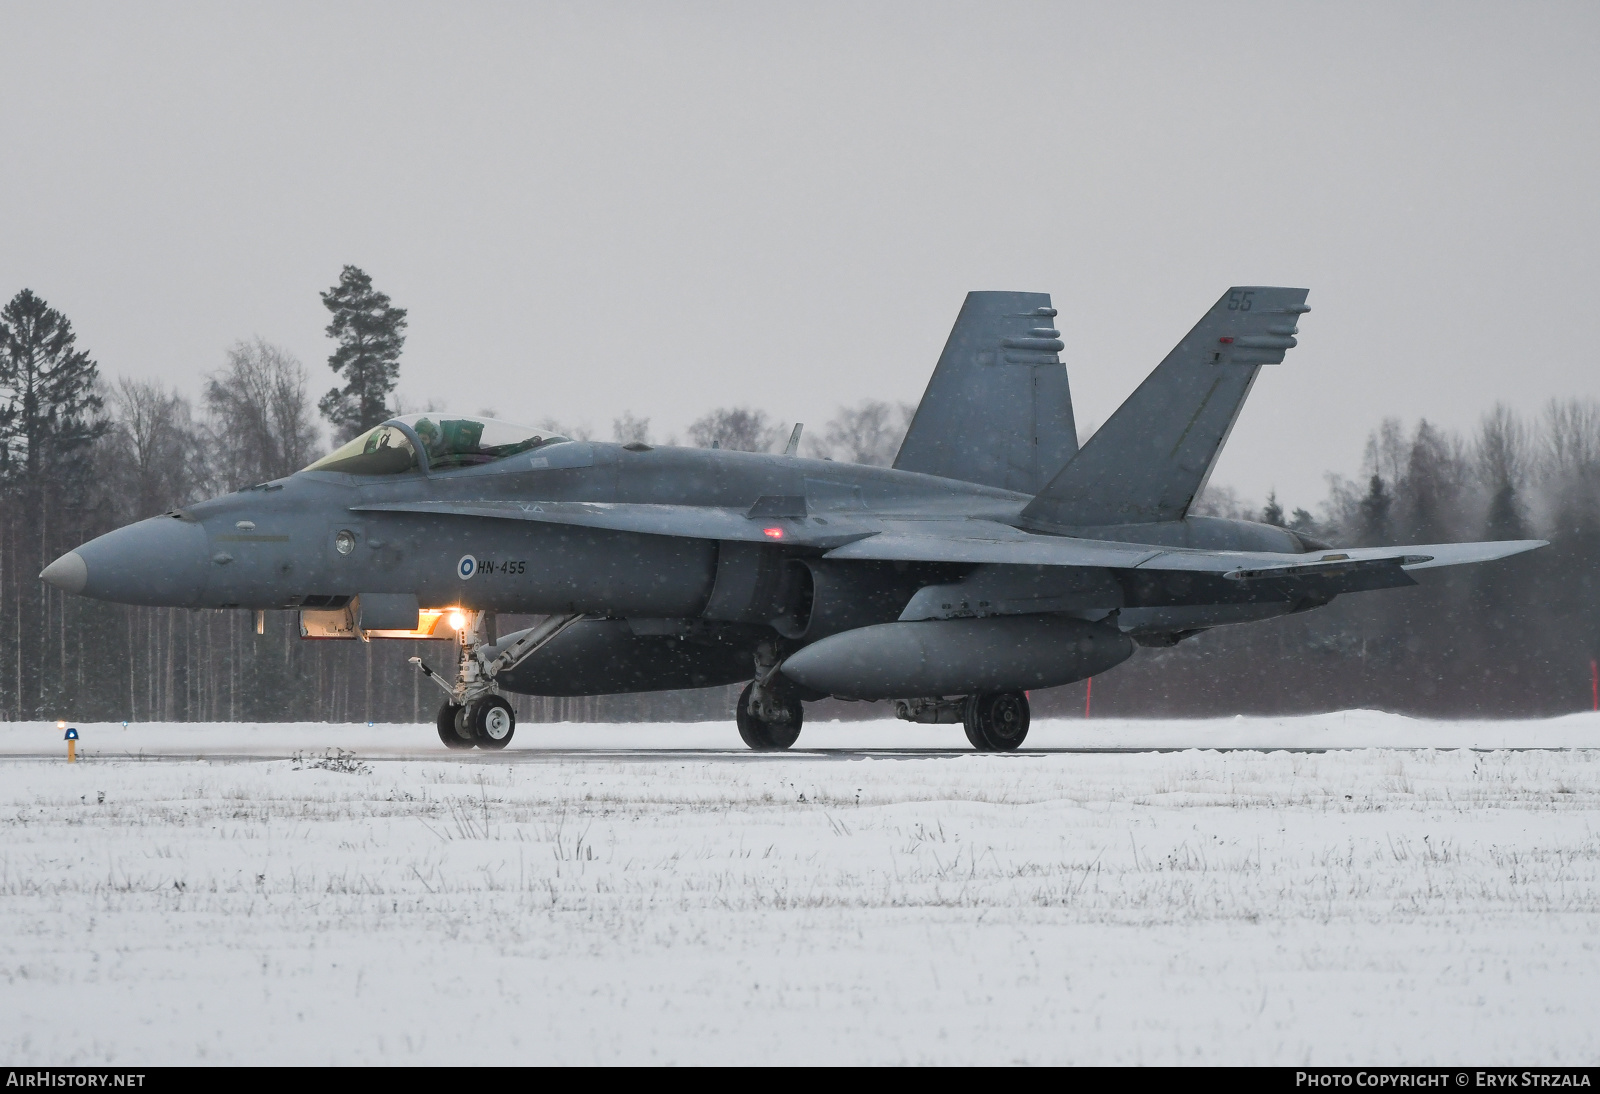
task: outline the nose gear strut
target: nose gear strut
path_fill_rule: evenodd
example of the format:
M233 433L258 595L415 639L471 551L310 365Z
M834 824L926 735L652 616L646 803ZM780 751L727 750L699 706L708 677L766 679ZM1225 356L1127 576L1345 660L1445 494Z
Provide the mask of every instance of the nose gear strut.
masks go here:
M506 747L514 733L515 719L510 703L500 694L495 678L502 672L514 668L585 616L581 613L561 616L553 614L534 627L492 644L486 640L485 611L464 612L467 618L457 634L460 650L456 680L453 685L416 656L409 661L446 693L447 698L436 720L440 738L447 747L458 749L477 747L496 750Z

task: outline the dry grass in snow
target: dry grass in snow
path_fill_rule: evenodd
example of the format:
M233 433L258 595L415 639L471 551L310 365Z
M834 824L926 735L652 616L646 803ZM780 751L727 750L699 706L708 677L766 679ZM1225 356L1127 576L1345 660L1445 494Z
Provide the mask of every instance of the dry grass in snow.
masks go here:
M1362 751L1315 755L1220 753L759 760L571 758L532 764L344 758L340 763L0 762L1 1047L17 1063L362 1062L1596 1063L1600 1052L1600 752Z

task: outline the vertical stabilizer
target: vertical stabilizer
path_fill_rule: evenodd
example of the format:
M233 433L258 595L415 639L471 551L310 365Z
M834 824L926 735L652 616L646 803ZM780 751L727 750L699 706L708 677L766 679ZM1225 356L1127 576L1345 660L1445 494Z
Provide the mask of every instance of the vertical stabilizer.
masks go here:
M1231 288L1022 512L1024 523L1059 528L1181 520L1206 482L1262 364L1281 363L1287 350L1296 345L1297 319L1305 311L1306 289L1262 287Z
M1057 356L1062 347L1048 293L969 292L893 466L900 469L1035 494L1078 450L1067 372Z

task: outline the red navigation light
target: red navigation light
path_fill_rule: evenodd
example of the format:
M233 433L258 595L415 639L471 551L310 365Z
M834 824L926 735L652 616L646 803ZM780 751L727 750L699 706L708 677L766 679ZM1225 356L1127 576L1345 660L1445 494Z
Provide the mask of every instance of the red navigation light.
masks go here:
M1225 336L1218 339L1221 344L1232 344L1235 339L1231 336Z
M763 534L769 538L776 540L784 538L784 530L780 527L767 527L763 529Z

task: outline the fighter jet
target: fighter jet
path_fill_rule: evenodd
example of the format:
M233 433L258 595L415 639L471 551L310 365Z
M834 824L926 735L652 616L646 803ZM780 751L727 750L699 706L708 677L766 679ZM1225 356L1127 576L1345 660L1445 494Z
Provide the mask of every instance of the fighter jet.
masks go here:
M129 605L298 612L302 637L359 640L455 635L455 669L441 673L412 658L445 692L437 729L446 748L504 749L516 728L507 693L570 696L746 684L736 706L737 731L752 750L788 749L801 733L805 703L829 697L888 702L903 720L960 724L978 751L1015 750L1029 730L1029 692L1107 672L1142 646L1167 646L1212 628L1255 622L1322 607L1344 594L1414 585L1413 570L1493 560L1544 545L1542 540L1338 549L1282 527L1191 514L1261 367L1282 362L1307 308L1304 288L1231 287L1098 431L1079 448L1059 330L1047 293L969 293L891 469L800 457L799 426L783 454L583 441L485 418L426 413L392 418L295 474L139 522L95 539L49 564L41 578L66 592ZM497 637L493 620L505 612L543 616L536 626Z

